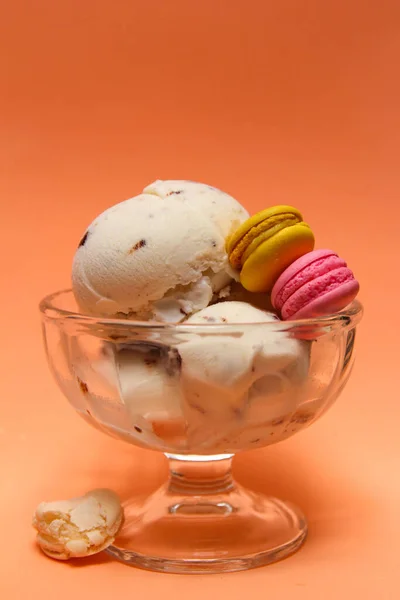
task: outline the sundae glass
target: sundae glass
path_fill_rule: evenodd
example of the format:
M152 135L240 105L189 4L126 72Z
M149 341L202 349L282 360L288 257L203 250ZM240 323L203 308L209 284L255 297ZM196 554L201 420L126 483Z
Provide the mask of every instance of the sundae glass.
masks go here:
M271 318L258 321L256 316L233 322L223 316L218 304L200 320L171 323L94 316L80 312L71 289L47 296L40 304L46 353L50 368L60 388L73 408L91 425L117 439L146 449L165 453L170 467L168 481L142 504L131 496L124 503L125 520L117 539L106 551L123 562L156 571L180 573L208 573L237 571L274 562L291 554L301 546L307 536L307 521L300 509L280 499L246 490L233 479L231 471L232 458L237 453L265 447L287 439L312 424L329 409L347 382L353 366L356 329L362 315L362 305L356 300L343 311L317 318L283 321Z

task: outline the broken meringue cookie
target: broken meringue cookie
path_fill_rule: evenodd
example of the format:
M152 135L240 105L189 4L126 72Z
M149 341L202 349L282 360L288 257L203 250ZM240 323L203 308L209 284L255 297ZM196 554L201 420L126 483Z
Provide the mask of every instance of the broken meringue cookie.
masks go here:
M107 548L114 540L123 522L123 509L117 495L109 489L96 489L80 497L67 500L40 503L35 512L33 519L33 526L37 531L37 542L42 551L48 556L55 559L62 560L93 555Z

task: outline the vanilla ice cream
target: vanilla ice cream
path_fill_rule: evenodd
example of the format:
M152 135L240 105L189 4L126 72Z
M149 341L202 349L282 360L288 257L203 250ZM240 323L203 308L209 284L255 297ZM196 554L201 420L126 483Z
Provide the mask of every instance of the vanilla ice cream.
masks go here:
M222 333L220 329L214 335L211 327L209 333L194 335L178 348L182 359L181 378L184 402L184 413L188 423L188 438L191 443L204 447L216 444L218 440L224 440L229 448L229 436L236 436L240 430L249 430L281 419L291 414L299 403L303 384L307 379L309 364L309 343L295 339L283 331L276 331L267 324L278 320L274 314L265 312L245 303L227 301L208 307L187 319L187 324L228 324L243 323L244 325Z
M127 316L139 319L179 322L192 313L204 308L225 289L235 275L229 265L225 247L225 240L248 216L247 212L234 198L208 185L184 181L157 181L143 189L143 193L109 208L92 222L81 241L74 258L72 272L72 280L75 297L82 312L103 316Z
M170 345L144 340L129 344L108 345L108 372L111 366L120 400L119 410L127 432L129 422L132 437L141 445L167 450L174 446L176 451L198 453L221 447L229 449L249 446L257 438L263 444L273 428L275 436L278 427L298 408L308 373L310 343L292 338L285 331L276 331L268 325L280 321L277 317L243 302L228 301L212 305L190 317L175 336L175 345ZM104 364L98 361L99 377L103 377ZM189 326L206 325L200 330ZM116 421L115 424L121 432L122 427Z

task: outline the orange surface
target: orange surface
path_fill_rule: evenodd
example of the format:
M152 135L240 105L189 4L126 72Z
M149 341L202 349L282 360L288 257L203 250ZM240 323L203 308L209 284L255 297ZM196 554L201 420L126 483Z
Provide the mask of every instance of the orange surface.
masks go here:
M320 599L355 598L399 599L400 461L397 321L399 274L400 119L399 114L400 6L397 0L258 1L254 0L122 0L113 3L102 0L15 0L2 3L0 19L0 103L1 293L0 518L0 597L5 599L138 598L241 598ZM358 361L351 380L334 409L306 432L276 447L236 457L236 477L253 488L273 492L298 503L307 513L311 529L308 542L298 554L279 564L245 573L195 577L156 574L132 569L101 556L72 565L47 560L35 549L30 517L38 501L78 494L93 486L111 486L121 493L150 491L166 476L164 458L109 439L89 427L75 415L54 384L44 359L37 302L44 294L69 285L70 264L77 243L91 218L111 204L133 195L154 178L187 178L206 181L230 192L255 212L269 204L295 204L310 222L320 246L332 247L347 259L361 281L366 314L358 335Z

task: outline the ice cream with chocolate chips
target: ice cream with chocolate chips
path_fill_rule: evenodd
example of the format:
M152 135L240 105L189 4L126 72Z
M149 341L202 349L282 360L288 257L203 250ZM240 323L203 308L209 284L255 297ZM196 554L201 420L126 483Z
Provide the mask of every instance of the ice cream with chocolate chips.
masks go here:
M75 296L82 312L102 316L126 316L130 318L174 322L182 321L185 317L209 305L212 300L224 295L227 287L235 275L229 264L225 248L225 240L248 216L247 212L235 199L221 191L205 184L183 181L157 181L145 188L141 194L111 207L94 220L85 233L80 243L73 262L72 279Z

